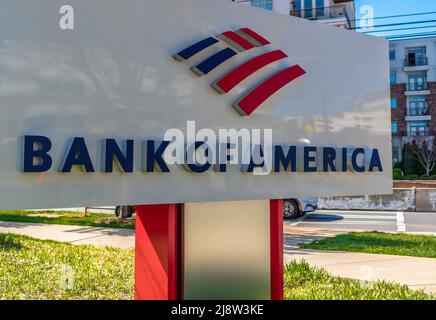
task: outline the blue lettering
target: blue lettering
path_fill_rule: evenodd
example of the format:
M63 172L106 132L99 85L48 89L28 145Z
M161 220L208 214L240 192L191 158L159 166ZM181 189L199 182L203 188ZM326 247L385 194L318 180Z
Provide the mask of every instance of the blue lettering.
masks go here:
M296 147L294 146L290 146L285 156L283 146L275 146L274 149L274 171L276 172L280 172L282 167L283 167L284 171L288 171L288 167L290 166L290 172L295 172L297 171L296 164Z
M373 149L373 151L371 159L369 166L369 172L373 172L375 167L376 168L377 168L379 172L383 172L383 169L379 153L378 149Z
M52 144L49 138L42 136L24 136L24 151L23 172L30 173L39 173L48 171L52 165L52 159L48 153L50 151ZM38 164L34 164L34 158L40 159ZM39 147L36 151L35 149L35 144Z
M358 148L354 150L352 154L352 165L355 171L358 172L363 172L365 171L365 167L363 166L359 166L357 162L357 157L359 154L363 154L364 156L364 149L362 148Z
M336 172L335 160L336 158L336 150L333 148L329 147L325 147L324 149L323 147L323 170L324 172L328 172L330 167L330 171Z
M105 159L104 172L108 173L113 172L113 164L114 160L117 160L121 167L124 172L129 173L133 173L134 159L134 140L126 140L126 151L124 155L122 151L115 140L116 139L105 139Z
M192 172L197 173L203 173L207 171L211 168L212 164L207 161L206 159L206 163L202 165L194 163L189 163L189 161L185 161L187 162L187 169ZM209 150L208 146L205 142L197 141L194 145L194 153L201 147L204 145L208 148L205 149L205 157L207 158L209 154Z
M316 161L316 157L309 154L312 152L316 152L317 148L318 147L306 146L308 147L304 147L304 172L317 172L317 167L315 166L310 166L310 162L312 162Z
M262 145L255 145L254 148L253 152L250 159L250 163L247 168L246 171L246 172L250 173L254 172L254 168L257 167L263 168L265 164L264 158L264 154L263 150ZM254 160L253 156L254 154L258 154L260 159L261 157L262 159L263 160L259 163L256 163Z
M84 167L86 172L95 172L89 154L85 141L83 137L75 137L73 141L67 156L64 164L60 172L68 173L66 172L71 172L73 166L77 165Z
M146 143L147 147L146 168L146 172L155 172L155 165L159 171L164 172L170 172L168 167L163 158L163 154L170 143L170 141L164 141L160 143L157 149L156 149L154 140L147 140Z
M225 152L226 163L222 163L220 163L216 166L217 168L215 169L217 172L224 173L227 171L227 164L225 164L233 159L232 155L229 154L228 151L233 149L235 148L235 144L227 143L223 143L222 145L221 143L221 148L225 148L226 154Z
M348 152L346 148L342 148L342 172L347 172L347 160Z

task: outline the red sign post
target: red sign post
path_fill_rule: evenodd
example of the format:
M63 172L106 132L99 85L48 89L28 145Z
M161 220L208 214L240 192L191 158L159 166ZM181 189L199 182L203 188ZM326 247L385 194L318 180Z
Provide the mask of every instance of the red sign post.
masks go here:
M184 237L186 230L183 230L184 204L164 204L160 205L137 205L135 275L135 298L139 300L171 300L184 299ZM269 211L264 214L269 214L270 228L269 232L270 244L270 298L274 300L283 300L283 200L270 200ZM208 228L214 228L214 225L204 225L206 235ZM214 241L221 241L221 239L214 239ZM215 270L207 270L213 273ZM213 291L213 287L207 289ZM221 299L227 299L224 295ZM256 233L251 236L256 237Z

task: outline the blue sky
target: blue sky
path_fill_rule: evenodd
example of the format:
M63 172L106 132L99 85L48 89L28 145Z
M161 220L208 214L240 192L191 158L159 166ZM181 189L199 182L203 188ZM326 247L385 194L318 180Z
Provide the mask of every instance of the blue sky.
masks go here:
M365 5L369 5L373 7L375 17L380 17L415 13L430 12L436 11L436 0L356 0L356 19L361 19L360 8ZM402 28L428 26L427 28L386 32L374 33L374 35L396 35L416 33L436 32L436 22L430 22L428 23L386 27L380 28L374 28L373 31ZM375 26L383 24L388 24L406 22L430 20L436 20L436 13L434 14L394 18L378 19L374 20ZM360 31L370 31L372 30L362 29ZM357 21L357 27L361 21Z

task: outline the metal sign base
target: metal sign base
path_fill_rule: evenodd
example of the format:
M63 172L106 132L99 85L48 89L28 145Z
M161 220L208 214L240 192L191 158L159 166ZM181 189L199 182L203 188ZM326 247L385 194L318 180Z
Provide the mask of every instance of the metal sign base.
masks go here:
M283 200L271 200L267 202L249 202L247 206L241 206L241 202L222 202L203 204L181 204L139 205L136 209L135 299L140 300L220 299L266 299L279 300L283 299ZM224 213L212 215L213 210ZM202 211L205 204L209 210ZM238 214L233 211L237 209L242 211ZM252 250L259 244L259 250ZM211 279L205 284L205 279ZM257 230L264 230L263 234Z

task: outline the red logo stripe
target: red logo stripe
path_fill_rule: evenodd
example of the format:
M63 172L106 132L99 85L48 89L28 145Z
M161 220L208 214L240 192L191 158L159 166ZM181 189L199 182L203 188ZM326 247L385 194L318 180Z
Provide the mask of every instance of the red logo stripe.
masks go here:
M270 42L266 39L254 31L249 28L242 28L238 31L240 31L252 38L259 43L264 46L270 44Z
M227 31L221 34L224 36L224 39L221 39L227 42L232 46L236 48L237 50L242 51L251 49L255 47L254 45L236 33L232 31ZM234 46L235 43L238 46ZM226 40L230 40L231 41L226 41ZM240 48L237 47L239 46Z
M243 115L250 115L254 111L264 102L275 93L283 87L292 81L305 74L306 73L304 69L297 65L293 66L279 72L263 82L252 90L236 103L234 105L235 109Z
M245 79L254 73L266 66L274 62L284 58L288 57L284 52L280 50L269 52L254 58L234 69L229 73L212 85L212 87L220 93L227 93Z

